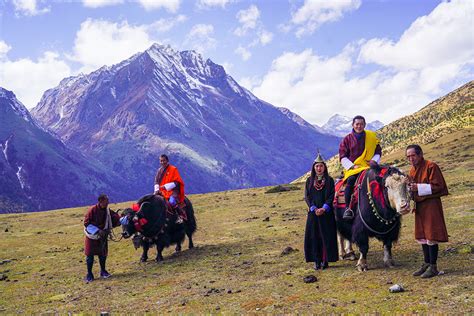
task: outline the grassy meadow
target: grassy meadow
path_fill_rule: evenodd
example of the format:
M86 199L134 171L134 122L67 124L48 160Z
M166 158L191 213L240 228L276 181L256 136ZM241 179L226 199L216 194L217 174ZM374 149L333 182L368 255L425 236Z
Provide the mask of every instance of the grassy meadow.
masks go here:
M153 248L149 254L151 260L143 265L138 262L142 250L135 250L130 240L110 243L107 268L114 275L108 280L97 279L89 284L82 282L86 272L83 244L82 221L87 207L68 209L37 213L0 215L0 314L73 313L227 313L416 313L474 313L474 218L472 189L474 185L473 130L454 133L425 146L425 156L438 162L443 169L451 194L443 199L450 242L441 245L438 264L444 275L426 280L412 277L411 273L421 265L421 249L413 239L414 216L410 214L403 218L401 237L393 250L397 266L392 269L385 269L382 262L383 252L381 242L371 239L369 258L369 272L359 273L352 261L339 261L323 271L313 271L312 264L304 262L303 241L306 213L302 184L296 184L297 190L267 194L269 187L195 195L189 196L194 204L199 227L195 237L196 248L188 251L186 242L181 253L175 255L173 247L164 251L165 262L157 264L153 259L157 251ZM401 150L388 155L384 160L408 170ZM401 293L389 293L388 288L395 283L402 284L406 291ZM303 283L303 277L314 274L318 280L314 283ZM128 207L130 203L112 204L113 209ZM96 258L94 269L95 277L99 276L99 266ZM290 246L295 250L282 256L282 250Z

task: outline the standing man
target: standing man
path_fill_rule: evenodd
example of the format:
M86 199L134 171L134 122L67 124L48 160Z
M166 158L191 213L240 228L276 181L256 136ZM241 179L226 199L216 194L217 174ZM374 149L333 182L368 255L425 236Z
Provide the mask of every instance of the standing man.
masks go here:
M169 159L167 155L163 154L160 157L160 167L157 172L155 179L154 191L156 195L157 194L161 195L167 199L172 207L178 209L178 219L177 223L179 223L186 219L186 214L183 209L185 207L184 198L185 198L184 191L184 183L181 177L177 168L169 163Z
M422 246L424 257L424 262L420 269L413 273L414 276L421 276L423 278L430 278L438 275L437 263L438 251L438 242L448 242L448 235L444 219L442 203L440 197L448 194L448 189L443 176L439 167L436 163L424 159L422 148L418 145L409 145L406 149L406 157L412 166L409 175L412 182L409 186L410 191L413 192L415 203L415 238Z
M109 200L106 194L101 194L98 198L98 203L89 209L84 218L85 234L86 234L84 251L86 256L87 272L85 280L87 282L91 282L95 279L92 270L94 260L94 256L98 256L101 270L100 275L101 278L108 278L112 275L106 270L106 260L108 253L108 245L107 238L112 228L120 225L120 216L108 208Z
M354 212L350 207L351 196L359 173L373 165L377 165L380 160L382 152L381 148L379 144L379 140L374 131L364 130L366 125L365 118L359 115L353 118L352 123L353 131L344 137L339 147L339 155L340 161L344 169L344 176L343 180L346 181L346 185L344 194L346 207L343 217L344 220L352 220L354 217Z

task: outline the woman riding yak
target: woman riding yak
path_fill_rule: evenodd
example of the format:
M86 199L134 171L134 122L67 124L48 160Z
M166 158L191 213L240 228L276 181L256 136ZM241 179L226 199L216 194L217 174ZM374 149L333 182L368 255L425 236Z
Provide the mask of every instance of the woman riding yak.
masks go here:
M306 262L314 262L314 267L316 270L328 268L328 262L336 262L338 258L337 235L335 217L333 211L333 202L335 191L334 180L329 176L325 162L319 153L311 168L311 176L307 179L305 189L305 200L309 209L306 224L304 246Z

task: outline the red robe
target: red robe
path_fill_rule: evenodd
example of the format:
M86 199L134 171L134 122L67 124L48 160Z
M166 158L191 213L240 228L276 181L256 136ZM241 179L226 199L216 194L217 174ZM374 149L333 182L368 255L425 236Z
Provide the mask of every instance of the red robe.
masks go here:
M98 204L91 207L86 214L84 220L84 226L86 227L91 224L97 227L102 230L105 227L107 214L105 209L100 208ZM108 252L108 245L107 240L97 239L99 240L92 240L85 236L85 246L84 251L86 256L95 255L103 256L107 256ZM119 221L120 217L117 213L110 211L112 222L112 226L116 227L120 225Z
M417 191L415 194L416 209L415 216L415 239L420 240L424 239L439 242L448 242L448 235L443 213L443 209L440 197L448 194L448 189L440 169L436 163L423 159L418 167L412 167L410 171L410 177L413 182L420 183L431 184L432 195L419 196Z
M164 197L168 200L172 195L175 196L180 204L184 203L185 194L184 193L184 183L179 173L178 169L174 166L169 164L164 170L160 167L155 178L155 184L159 184L160 188L160 191ZM176 185L176 187L169 191L161 187L165 184L169 183L173 181Z

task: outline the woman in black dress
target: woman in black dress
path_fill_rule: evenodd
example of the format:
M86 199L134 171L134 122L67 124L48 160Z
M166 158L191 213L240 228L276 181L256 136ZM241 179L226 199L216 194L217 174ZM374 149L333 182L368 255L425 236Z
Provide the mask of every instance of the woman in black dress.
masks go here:
M337 237L335 217L333 209L333 202L335 191L334 184L334 180L329 176L325 162L320 153L312 165L311 176L307 179L305 189L305 200L309 208L307 218L306 224L304 246L306 262L315 262L315 270L328 268L328 262L334 262L338 260L338 254Z

